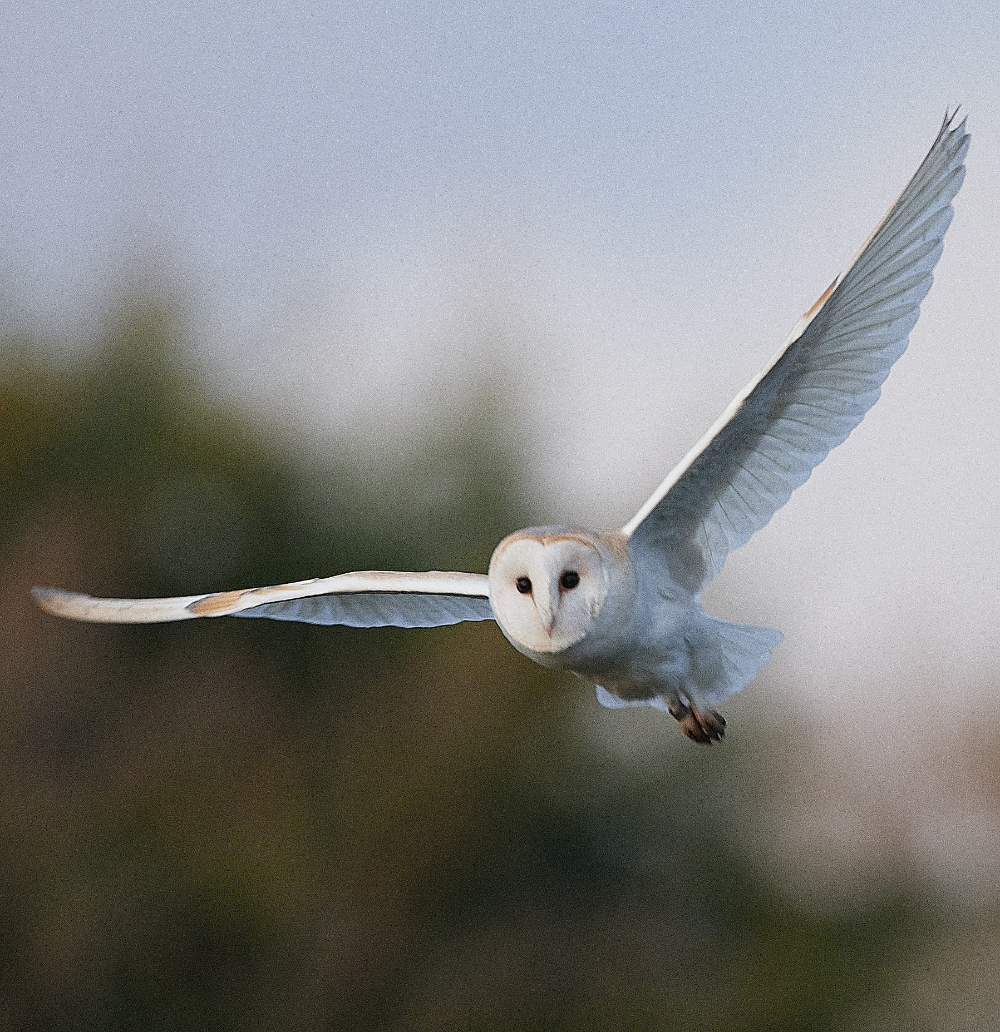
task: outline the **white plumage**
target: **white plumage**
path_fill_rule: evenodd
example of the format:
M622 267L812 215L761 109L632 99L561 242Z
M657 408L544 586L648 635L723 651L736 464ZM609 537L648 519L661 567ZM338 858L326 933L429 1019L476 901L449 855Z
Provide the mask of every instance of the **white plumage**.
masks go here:
M700 608L700 593L722 567L728 554L764 525L829 451L847 437L875 401L893 363L903 352L928 290L952 213L951 202L962 183L969 135L947 114L933 146L902 194L853 260L800 321L780 349L620 531L598 532L563 526L525 529L506 537L493 552L488 576L453 572L404 573L360 572L269 587L167 599L104 599L47 588L33 589L40 606L57 615L96 622L141 623L230 615L366 627L427 627L494 618L516 649L542 665L574 671L597 685L598 701L607 706L649 705L673 713L688 736L705 744L722 737L725 721L712 707L751 681L783 636L777 631L716 620Z

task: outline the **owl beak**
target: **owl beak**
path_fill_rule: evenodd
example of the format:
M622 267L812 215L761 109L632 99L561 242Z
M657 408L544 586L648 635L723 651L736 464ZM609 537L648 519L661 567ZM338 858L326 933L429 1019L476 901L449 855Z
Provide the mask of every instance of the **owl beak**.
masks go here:
M549 598L536 597L536 607L543 627L548 637L552 636L558 606L560 598L558 584L556 583L550 588Z

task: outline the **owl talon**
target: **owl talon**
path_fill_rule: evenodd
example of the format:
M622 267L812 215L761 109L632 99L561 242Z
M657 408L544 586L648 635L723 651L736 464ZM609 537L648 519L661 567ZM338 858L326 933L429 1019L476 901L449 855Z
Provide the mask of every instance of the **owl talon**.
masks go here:
M722 715L713 710L701 710L694 706L689 706L679 701L670 704L669 708L671 713L677 720L684 735L701 744L711 745L713 741L721 741L725 734L726 720Z

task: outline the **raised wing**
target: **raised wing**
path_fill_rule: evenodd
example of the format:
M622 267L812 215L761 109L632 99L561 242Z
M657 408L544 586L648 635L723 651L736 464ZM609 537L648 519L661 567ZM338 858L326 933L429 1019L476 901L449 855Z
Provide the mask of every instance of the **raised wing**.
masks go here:
M942 239L954 213L950 204L962 183L969 140L964 121L954 126L955 114L947 114L933 146L901 195L854 259L799 322L775 356L676 467L623 530L634 548L654 547L664 553L674 578L696 592L720 571L728 554L764 525L834 446L844 441L875 401L894 361L902 354L932 281L932 271L942 251Z
M151 623L230 615L360 627L391 626L409 628L443 626L461 622L493 619L488 590L488 578L484 575L450 572L405 573L366 571L258 588L182 597L154 599L102 599L52 588L33 588L32 593L41 608L56 615L85 621L115 623Z

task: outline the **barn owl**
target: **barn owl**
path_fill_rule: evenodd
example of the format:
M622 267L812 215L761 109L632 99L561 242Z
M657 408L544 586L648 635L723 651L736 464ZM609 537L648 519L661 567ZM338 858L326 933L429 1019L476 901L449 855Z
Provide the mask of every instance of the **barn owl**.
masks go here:
M766 523L832 448L843 441L879 397L881 385L908 342L953 214L951 203L963 180L969 137L954 113L947 114L930 151L894 205L852 261L797 324L779 350L621 529L605 533L563 525L518 530L497 544L486 575L455 572L357 572L273 586L165 599L104 599L48 588L33 589L41 607L60 616L100 622L143 623L229 615L365 627L426 627L493 619L516 650L545 667L573 671L595 685L599 702L611 708L646 705L671 713L689 737L705 745L722 738L726 722L714 707L753 680L783 636L778 631L724 621L703 612L701 592L722 567L727 555Z

